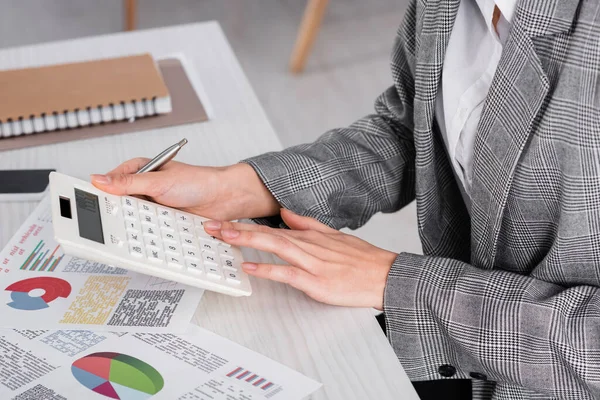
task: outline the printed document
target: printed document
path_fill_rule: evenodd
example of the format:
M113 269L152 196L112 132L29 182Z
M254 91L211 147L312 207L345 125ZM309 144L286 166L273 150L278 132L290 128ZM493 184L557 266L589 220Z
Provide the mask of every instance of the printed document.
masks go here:
M264 400L271 399L300 400L317 390L321 384L246 348L191 324L187 334L181 335L153 333L120 333L81 331L56 331L0 330L0 399L25 400L106 400L110 399L131 400Z
M45 198L0 254L0 328L35 329L86 329L119 332L158 332L185 333L203 294L203 290L178 283L66 255L54 238L52 223L50 198Z

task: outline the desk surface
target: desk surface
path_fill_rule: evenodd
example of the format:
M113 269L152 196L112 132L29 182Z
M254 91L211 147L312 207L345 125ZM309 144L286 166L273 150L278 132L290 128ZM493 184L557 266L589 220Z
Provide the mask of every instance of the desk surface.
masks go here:
M166 28L0 50L0 70L47 64L149 52L157 58L173 55L184 55L193 84L209 104L210 121L205 123L11 151L0 153L0 169L54 168L61 172L87 180L90 173L104 173L124 160L138 156L153 156L167 146L184 137L191 141L177 157L178 161L206 165L228 165L247 157L269 151L279 150L281 146L218 24L212 22ZM300 292L281 284L253 279L253 296L245 298L235 298L206 292L194 318L197 324L267 356L323 383L323 387L311 399L417 399L392 349L369 310L334 307L315 302ZM36 203L0 203L0 247L4 245L33 209ZM244 253L247 260L273 262L271 255L249 250Z

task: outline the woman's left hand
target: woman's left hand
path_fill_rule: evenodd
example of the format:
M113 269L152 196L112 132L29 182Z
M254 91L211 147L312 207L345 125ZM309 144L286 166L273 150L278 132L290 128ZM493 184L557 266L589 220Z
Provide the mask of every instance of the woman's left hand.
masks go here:
M312 218L300 216L286 209L282 209L281 216L290 229L275 229L260 225L213 221L204 222L206 232L232 245L252 248L272 253L291 265L242 263L243 270L250 275L285 283L302 291L314 299L328 304L382 309L384 291L388 273L397 254L374 246L356 237L342 233L323 224Z

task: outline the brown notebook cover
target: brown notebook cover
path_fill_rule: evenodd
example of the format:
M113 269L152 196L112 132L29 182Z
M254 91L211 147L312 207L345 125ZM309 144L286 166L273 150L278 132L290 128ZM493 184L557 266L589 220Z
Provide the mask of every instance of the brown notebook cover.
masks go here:
M38 117L42 115L95 107L169 96L169 93L150 53L124 57L4 71L0 71L0 90L4 95L0 97L0 121L15 120L20 118Z
M168 91L173 109L171 113L137 119L133 122L123 121L105 123L76 128L29 134L5 138L0 138L0 151L84 139L160 128L178 125L201 122L208 120L206 112L186 74L184 67L178 59L165 59L157 62L161 74ZM122 100L114 101L116 104Z

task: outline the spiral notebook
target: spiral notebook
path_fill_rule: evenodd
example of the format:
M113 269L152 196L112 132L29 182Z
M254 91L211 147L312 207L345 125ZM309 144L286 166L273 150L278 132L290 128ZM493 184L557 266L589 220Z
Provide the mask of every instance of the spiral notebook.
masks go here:
M208 119L206 112L187 76L183 66L177 58L156 61L148 54L94 61L6 71L0 71L0 86L4 94L0 97L0 151L6 150L143 130L204 121Z

